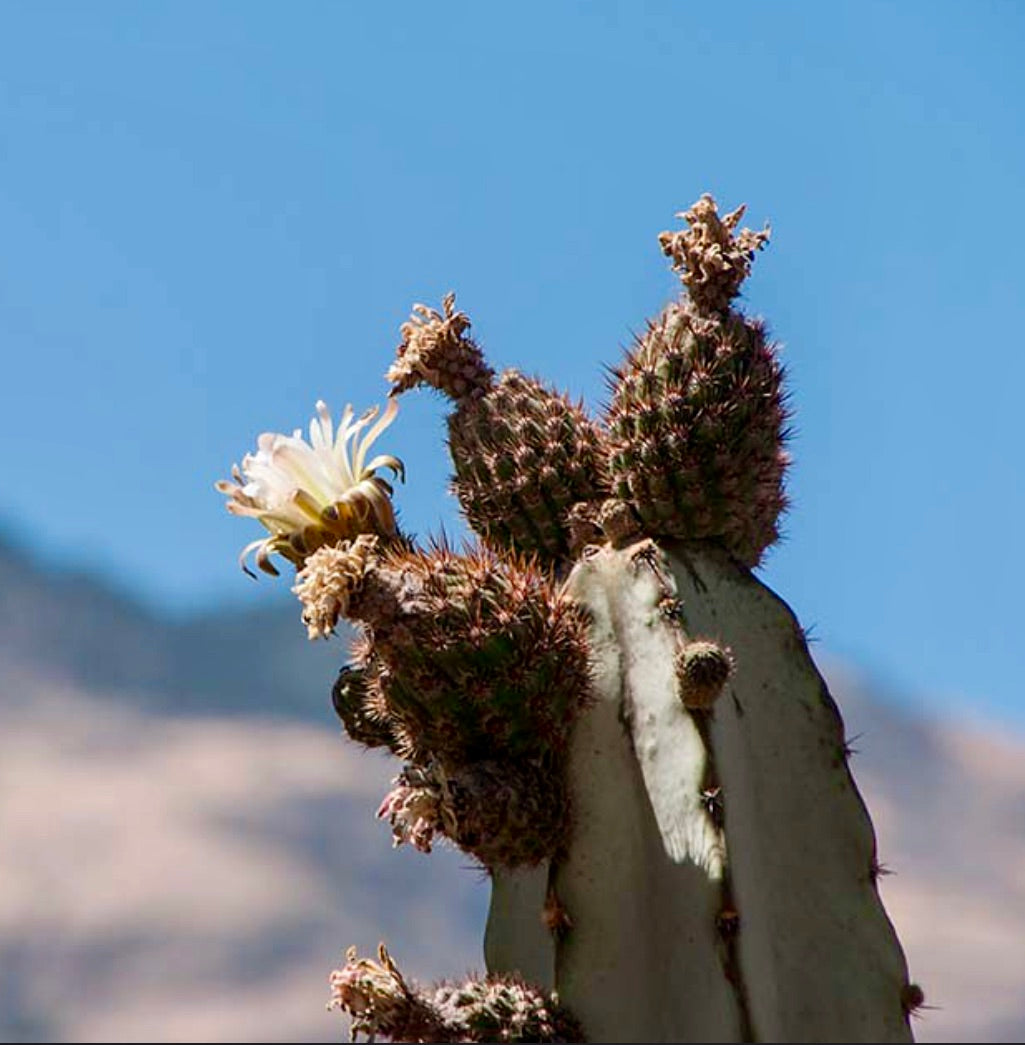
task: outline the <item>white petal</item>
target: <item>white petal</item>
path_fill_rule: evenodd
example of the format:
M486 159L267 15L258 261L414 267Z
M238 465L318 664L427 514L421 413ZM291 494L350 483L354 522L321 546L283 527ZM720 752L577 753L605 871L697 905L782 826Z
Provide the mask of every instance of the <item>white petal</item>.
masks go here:
M390 398L382 416L364 437L357 447L353 465L353 470L357 478L361 478L364 470L363 465L367 450L381 432L391 424L398 411L398 398ZM374 413L367 417L368 422L378 412L375 406Z

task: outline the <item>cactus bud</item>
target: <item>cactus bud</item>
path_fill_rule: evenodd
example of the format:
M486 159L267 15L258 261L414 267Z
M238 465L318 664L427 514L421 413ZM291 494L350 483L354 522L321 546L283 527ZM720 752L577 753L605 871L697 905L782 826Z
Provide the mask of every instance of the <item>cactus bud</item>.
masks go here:
M697 640L685 644L676 657L676 670L681 700L688 709L708 709L713 705L722 692L733 670L733 661L730 651L711 641Z

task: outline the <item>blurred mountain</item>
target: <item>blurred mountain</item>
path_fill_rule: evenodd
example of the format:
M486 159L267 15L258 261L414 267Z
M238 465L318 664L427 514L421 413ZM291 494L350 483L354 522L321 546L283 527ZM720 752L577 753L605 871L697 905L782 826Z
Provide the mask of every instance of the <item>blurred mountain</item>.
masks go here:
M342 1040L343 1021L325 1011L326 977L351 942L367 953L381 937L412 974L434 979L479 968L487 882L455 851L392 851L387 830L373 815L396 765L343 741L327 698L345 643L308 643L292 602L250 613L228 610L181 622L162 618L96 579L43 568L14 544L0 544L0 1041L307 1042ZM915 1026L920 1041L1021 1041L1025 1036L1025 941L1025 742L968 724L924 720L842 665L826 671L858 752L852 765L877 827L881 859L894 873L883 880L883 897L929 1004Z
M309 643L299 622L298 603L287 594L288 583L278 582L275 602L253 609L213 611L182 620L161 616L99 577L45 566L0 530L0 663L44 671L47 677L101 693L129 693L132 705L172 714L264 714L333 724L329 688L345 656L346 634L331 643Z

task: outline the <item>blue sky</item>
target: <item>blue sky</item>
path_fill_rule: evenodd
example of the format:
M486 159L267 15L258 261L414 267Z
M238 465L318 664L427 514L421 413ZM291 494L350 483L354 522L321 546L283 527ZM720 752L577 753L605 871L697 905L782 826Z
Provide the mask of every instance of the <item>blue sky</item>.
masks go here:
M768 318L789 369L797 425L787 538L761 571L832 654L848 658L937 711L970 712L1025 726L1020 541L1025 504L1021 426L1025 150L1022 61L1025 9L1013 3L551 3L487 4L33 3L0 7L0 431L6 451L0 477L0 519L52 560L89 566L174 612L278 597L286 584L252 583L237 571L236 552L260 531L228 516L212 486L266 429L289 430L308 421L316 398L363 407L384 399L383 376L411 304L455 289L493 363L539 374L600 407L607 365L675 289L655 236L704 190L728 207L747 201L750 224L772 221L773 238L747 287L745 308ZM459 528L442 441L443 405L426 393L409 397L380 448L405 458L410 478L397 499L407 529Z

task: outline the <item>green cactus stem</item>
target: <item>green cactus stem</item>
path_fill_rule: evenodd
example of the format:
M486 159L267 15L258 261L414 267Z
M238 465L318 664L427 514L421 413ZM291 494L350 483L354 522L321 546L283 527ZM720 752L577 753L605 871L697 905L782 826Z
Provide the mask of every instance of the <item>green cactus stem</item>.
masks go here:
M920 1000L869 870L876 856L872 826L843 757L843 725L788 606L731 558L708 544L645 542L621 549L596 549L575 567L567 588L589 611L595 702L579 719L570 744L568 779L575 820L564 854L545 868L497 873L485 946L491 972L518 972L553 990L578 1017L589 1040L627 1042L739 1041L911 1042L908 1001ZM717 701L697 711L681 701L680 649L690 649L697 636L714 636L716 647L733 650L735 663ZM546 896L554 889L573 927L559 935L545 929Z

